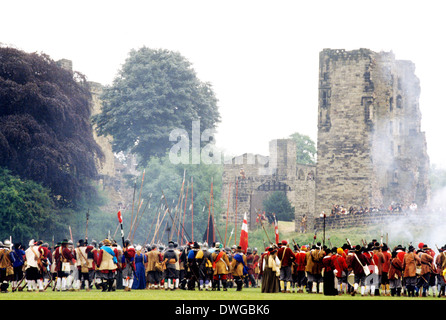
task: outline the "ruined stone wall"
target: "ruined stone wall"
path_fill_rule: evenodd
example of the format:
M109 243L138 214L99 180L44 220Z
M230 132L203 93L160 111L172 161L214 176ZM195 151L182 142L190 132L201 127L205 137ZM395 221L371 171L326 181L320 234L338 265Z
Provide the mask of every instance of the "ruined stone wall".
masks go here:
M94 138L100 147L104 155L104 160L102 161L97 160L97 166L99 175L103 176L114 177L115 175L115 158L112 149L112 136L98 136L94 127L93 134ZM101 112L102 107L102 103L100 99L100 95L102 94L102 85L98 83L94 82L89 82L90 89L92 97L91 109L92 109L91 115L93 116Z
M249 225L254 226L257 213L263 212L263 201L274 192L279 191L284 192L295 209L296 221L300 221L303 215L309 216L314 210L314 186L315 166L296 164L296 146L294 141L290 139L279 139L270 141L269 157L259 155L247 154L233 158L231 162L224 164L222 194L222 198L227 210L229 207L228 216L229 223L234 223L237 219L237 224L240 228L243 215L247 211ZM239 173L243 168L244 176ZM296 230L301 225L296 223Z
M333 204L354 205L359 206L363 205L370 206L372 189L371 184L372 171L371 154L371 139L370 124L373 119L373 113L369 112L370 104L373 100L373 87L365 75L370 69L373 63L371 51L365 49L350 51L325 49L320 54L319 85L318 130L316 180L316 208L315 215L319 215L323 211L328 212Z
M395 60L393 53L382 52L378 53L365 49L351 51L324 49L320 54L318 121L318 150L316 180L316 216L323 211L329 211L334 203L346 206L386 207L393 202L409 205L413 200L419 205L426 205L429 199L430 189L428 178L429 164L424 133L420 131L421 117L419 106L420 85L412 62Z

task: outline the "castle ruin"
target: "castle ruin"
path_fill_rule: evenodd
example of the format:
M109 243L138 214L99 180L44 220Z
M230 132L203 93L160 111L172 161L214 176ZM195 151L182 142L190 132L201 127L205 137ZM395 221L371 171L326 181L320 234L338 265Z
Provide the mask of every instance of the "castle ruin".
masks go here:
M284 191L295 210L295 231L299 230L303 217L307 218L308 229L313 227L316 218L323 212L328 214L335 204L350 208L386 208L392 204L408 205L412 203L422 206L429 204L430 188L428 177L429 167L425 134L421 130L421 114L419 106L420 84L415 74L415 66L411 61L396 60L392 52L374 52L368 49L348 51L335 49L324 49L320 54L319 64L317 162L316 166L297 164L296 159L296 150L292 139L270 141L270 157L246 154L232 159L232 163L224 165L222 197L227 202L229 191L229 219L242 219L244 211L249 214L251 226L255 220L256 212L262 211L262 201L274 190ZM245 178L239 173L243 167ZM233 190L236 183L239 191Z

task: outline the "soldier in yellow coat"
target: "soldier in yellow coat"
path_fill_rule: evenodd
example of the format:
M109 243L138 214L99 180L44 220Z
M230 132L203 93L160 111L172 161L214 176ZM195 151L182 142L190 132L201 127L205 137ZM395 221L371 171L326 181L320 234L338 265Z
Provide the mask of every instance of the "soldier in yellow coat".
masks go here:
M214 269L213 277L212 290L220 290L220 280L223 287L223 291L227 291L227 277L229 272L230 264L228 257L225 251L220 248L220 243L216 241L215 246L215 250L212 255L213 265L213 271Z

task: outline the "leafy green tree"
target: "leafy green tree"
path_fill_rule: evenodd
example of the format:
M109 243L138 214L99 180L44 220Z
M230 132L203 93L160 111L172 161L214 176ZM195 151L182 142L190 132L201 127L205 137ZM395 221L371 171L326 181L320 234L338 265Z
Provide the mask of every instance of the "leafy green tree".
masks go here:
M30 180L21 180L19 177L11 175L9 170L0 167L0 219L2 222L0 225L0 239L6 239L13 235L13 242L26 242L32 238L36 239L40 239L46 236L54 230L58 224L55 215L56 210L50 192L50 190L35 182Z
M36 181L49 189L59 205L70 207L83 196L93 194L94 190L89 182L97 176L96 159L102 157L102 152L93 137L93 131L90 119L91 112L90 108L91 96L84 75L62 68L46 54L28 53L12 48L0 48L0 166L7 167L14 175L18 175L23 179Z
M287 197L285 192L280 191L276 191L263 201L263 207L265 211L271 213L275 213L278 220L289 221L293 221L294 219L295 211Z
M201 131L208 129L213 129L220 120L217 104L217 100L210 84L201 82L187 60L178 53L165 50L156 50L145 47L138 50L132 50L112 85L105 88L102 98L103 102L102 112L94 117L99 135L113 135L113 148L115 152L128 152L138 155L142 166L147 164L151 156L163 157L172 144L169 140L170 133L175 129L182 129L187 131L191 138L192 128L192 121L200 120Z
M315 143L308 135L304 135L297 132L289 136L294 140L296 144L297 159L297 163L304 164L315 164L316 152L316 148Z

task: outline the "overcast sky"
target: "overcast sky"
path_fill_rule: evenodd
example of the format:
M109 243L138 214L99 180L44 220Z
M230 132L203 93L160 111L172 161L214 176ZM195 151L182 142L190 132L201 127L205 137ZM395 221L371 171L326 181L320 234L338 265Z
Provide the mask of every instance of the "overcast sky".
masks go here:
M393 51L397 59L414 61L421 84L420 106L422 114L422 130L426 132L431 163L445 166L446 153L444 149L446 110L444 94L446 67L444 1L359 1L262 1L232 0L218 1L168 1L135 0L125 1L80 0L74 1L0 1L0 42L28 52L44 52L56 61L63 58L72 60L74 69L85 74L90 81L110 84L131 50L145 46L156 49L161 48L179 52L191 62L200 79L211 83L218 99L222 118L216 137L217 145L229 153L237 155L247 152L268 155L268 141L278 138L284 138L295 132L306 134L316 141L317 135L317 85L319 52L325 48L353 50L366 47L374 51Z

